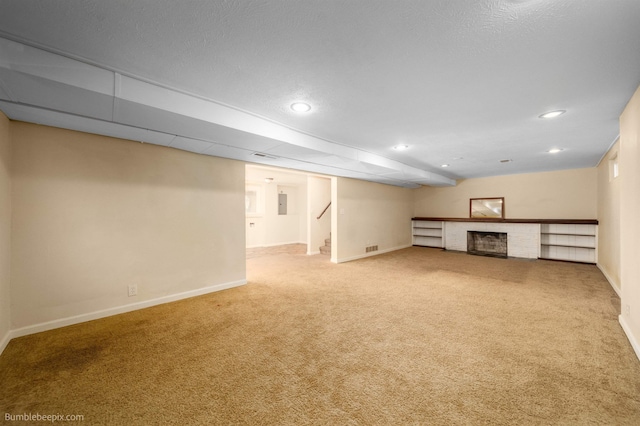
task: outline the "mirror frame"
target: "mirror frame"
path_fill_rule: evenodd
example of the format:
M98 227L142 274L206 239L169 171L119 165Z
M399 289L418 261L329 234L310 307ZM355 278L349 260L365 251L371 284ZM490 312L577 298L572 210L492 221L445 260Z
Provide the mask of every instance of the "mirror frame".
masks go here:
M505 215L504 197L487 197L485 198L471 198L469 206L469 217L474 219L487 220L504 219ZM495 216L474 216L473 211L473 207L474 201L479 202L486 201L490 201L495 202L496 200L500 200L500 206L501 204L499 215L497 212Z

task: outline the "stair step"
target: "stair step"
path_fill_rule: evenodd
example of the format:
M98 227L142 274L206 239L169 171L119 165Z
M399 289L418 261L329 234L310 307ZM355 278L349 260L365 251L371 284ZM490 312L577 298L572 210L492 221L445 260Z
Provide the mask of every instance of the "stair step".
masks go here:
M331 254L331 247L329 246L330 247L325 246L321 246L320 249L320 253L323 254Z

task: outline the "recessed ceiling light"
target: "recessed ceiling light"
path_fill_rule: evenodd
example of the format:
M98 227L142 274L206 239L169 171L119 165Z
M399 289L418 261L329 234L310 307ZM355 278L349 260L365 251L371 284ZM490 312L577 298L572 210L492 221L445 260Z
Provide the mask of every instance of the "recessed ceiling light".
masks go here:
M554 111L550 111L542 114L538 117L541 118L546 119L555 118L565 113L567 111L563 110L556 110Z
M547 151L549 153L557 153L563 151L563 149L558 148L554 148Z
M308 104L303 102L296 102L291 104L290 108L294 111L300 113L305 113L310 111L312 107Z
M401 144L394 146L393 149L399 151L407 150L409 147L408 145L404 144Z
M444 168L451 166L448 164L442 164L441 167Z

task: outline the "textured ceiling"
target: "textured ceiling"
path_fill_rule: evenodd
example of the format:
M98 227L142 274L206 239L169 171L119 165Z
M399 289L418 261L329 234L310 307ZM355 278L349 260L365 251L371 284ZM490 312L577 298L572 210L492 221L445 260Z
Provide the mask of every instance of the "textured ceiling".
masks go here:
M126 127L175 136L160 144L218 155L241 148L234 145L234 130L277 151L274 156L288 160L287 167L351 176L395 184L449 184L455 179L595 166L618 135L618 117L640 80L640 0L369 0L241 1L98 0L0 1L0 37L21 43L164 89L214 103L236 119L221 120L178 111L148 100L138 93L121 100L115 87L115 101L93 95L82 109L106 107L131 108L130 122L97 112L88 114L57 107L55 102L39 99L39 93L51 90L51 100L68 96L69 104L89 89L74 81L60 83L40 61L27 72L17 70L33 57L0 62L0 108L12 118L35 121L51 109L67 114L44 122L70 128L68 115L83 116L125 127L117 129L126 138ZM312 113L297 115L288 106L297 99L312 104ZM538 119L541 112L563 108L565 115L553 120ZM220 131L227 151L210 148L207 142L222 142L213 135ZM274 127L270 131L254 131L258 119ZM390 149L399 142L410 146L401 152ZM191 120L207 121L207 126L190 126ZM553 155L545 152L556 146L564 151ZM168 93L145 91L155 99ZM202 134L185 134L198 127ZM103 93L91 86L91 93Z

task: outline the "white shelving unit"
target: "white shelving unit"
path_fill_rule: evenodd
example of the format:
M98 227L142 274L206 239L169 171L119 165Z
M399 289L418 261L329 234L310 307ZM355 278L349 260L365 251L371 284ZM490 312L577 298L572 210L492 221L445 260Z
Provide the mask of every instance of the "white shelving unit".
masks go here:
M540 224L540 259L559 260L588 263L597 263L597 225L593 224Z
M443 221L412 220L413 245L418 246L443 248L444 244Z

